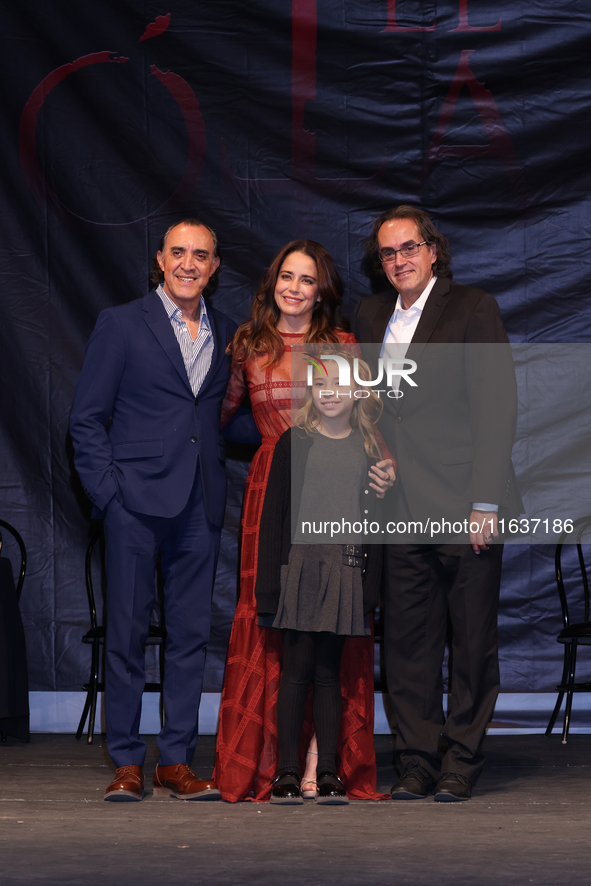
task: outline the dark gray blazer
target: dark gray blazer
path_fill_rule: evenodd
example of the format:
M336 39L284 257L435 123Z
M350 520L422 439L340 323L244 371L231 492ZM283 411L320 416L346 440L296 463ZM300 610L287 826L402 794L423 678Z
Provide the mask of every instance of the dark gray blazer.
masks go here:
M499 504L499 516L518 516L524 509L516 486L511 457L517 418L517 391L511 351L497 302L492 296L480 290L455 284L447 278L438 278L428 298L406 356L416 361L417 369L412 377L418 386L412 388L402 382L403 397L398 400L385 398L380 430L398 465L399 517L424 521L428 519L463 520L468 518L473 501ZM370 363L376 361L376 348L364 348L364 344L382 342L396 303L397 293L391 290L361 299L351 319L352 329Z

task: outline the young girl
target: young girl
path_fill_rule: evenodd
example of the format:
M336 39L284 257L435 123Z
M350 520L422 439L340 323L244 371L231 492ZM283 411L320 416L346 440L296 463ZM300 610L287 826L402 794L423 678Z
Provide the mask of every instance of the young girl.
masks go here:
M336 751L341 715L340 661L346 637L370 634L369 615L378 603L381 562L381 545L363 545L364 535L358 531L365 520L375 519L376 499L384 495L375 484L374 463L382 458L374 424L381 412L382 403L369 386L362 389L340 387L337 361L325 360L321 370L316 369L293 427L280 437L273 456L261 519L258 558L259 566L255 591L260 624L269 625L283 632L284 662L277 703L279 764L271 795L271 803L302 804L298 756L308 685L313 683L313 717L318 746L316 803L343 804L348 802L344 785L336 772ZM315 538L304 527L345 520L352 530L329 543L325 535L319 543L303 543ZM359 378L370 380L368 364L358 361ZM295 542L292 546L292 514L296 520ZM353 357L339 348L339 353L352 365Z

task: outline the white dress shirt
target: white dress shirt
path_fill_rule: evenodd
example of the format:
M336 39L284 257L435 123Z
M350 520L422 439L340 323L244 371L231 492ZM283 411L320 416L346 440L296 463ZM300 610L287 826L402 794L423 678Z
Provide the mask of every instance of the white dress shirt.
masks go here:
M383 342L384 346L390 344L406 344L410 343L415 332L427 299L435 284L437 278L433 276L416 302L407 309L403 308L400 294L398 296L394 312L389 322Z

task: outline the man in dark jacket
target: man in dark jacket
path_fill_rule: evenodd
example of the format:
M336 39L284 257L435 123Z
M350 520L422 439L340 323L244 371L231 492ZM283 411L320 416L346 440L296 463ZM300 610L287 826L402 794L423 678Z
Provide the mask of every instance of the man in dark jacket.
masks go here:
M204 302L201 294L219 265L215 232L193 218L172 226L163 238L155 266L160 285L141 299L102 311L89 341L70 419L76 466L87 493L104 519L107 579L107 615L105 700L108 750L118 770L105 795L106 800L142 800L145 742L138 734L145 677L144 651L155 594L155 565L159 553L164 581L164 610L167 635L163 694L166 720L158 739L160 757L154 778L155 790L183 799L211 799L220 796L214 783L196 777L189 768L198 736L198 719L206 646L209 640L211 599L226 495L225 453L219 427L221 404L229 378L229 358L224 351L236 327L230 319Z
M516 387L508 341L496 300L484 291L452 283L447 244L424 211L403 205L382 214L374 224L368 243L370 257L380 264L392 288L358 302L351 325L369 363L376 352L363 343L383 344L385 355L391 346L415 363L414 386L400 384L400 397L385 398L381 431L398 464L395 519L398 532L411 524L414 529L386 549L385 645L388 685L397 721L397 760L402 778L392 789L392 799L420 799L433 791L437 801L467 800L483 766L482 744L499 689L497 616L501 571L502 545L498 543L498 520L519 514L522 507L514 482L511 454L517 415ZM448 619L453 629L449 711L444 719L442 669Z

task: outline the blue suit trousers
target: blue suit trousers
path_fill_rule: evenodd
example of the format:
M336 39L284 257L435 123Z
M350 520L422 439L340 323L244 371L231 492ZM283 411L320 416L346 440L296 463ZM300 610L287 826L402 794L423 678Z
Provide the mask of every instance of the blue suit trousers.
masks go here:
M171 518L150 516L126 510L116 496L108 503L104 517L106 547L107 609L105 684L105 703L108 751L116 767L132 764L143 765L147 746L139 735L142 695L145 682L145 656L143 650L156 597L155 568L159 553L164 584L164 616L167 633L163 692L165 723L158 737L161 765L190 764L196 745L198 733L198 713L202 688L206 648L210 635L211 603L221 530L206 519L200 473L198 467L189 499L181 514Z

